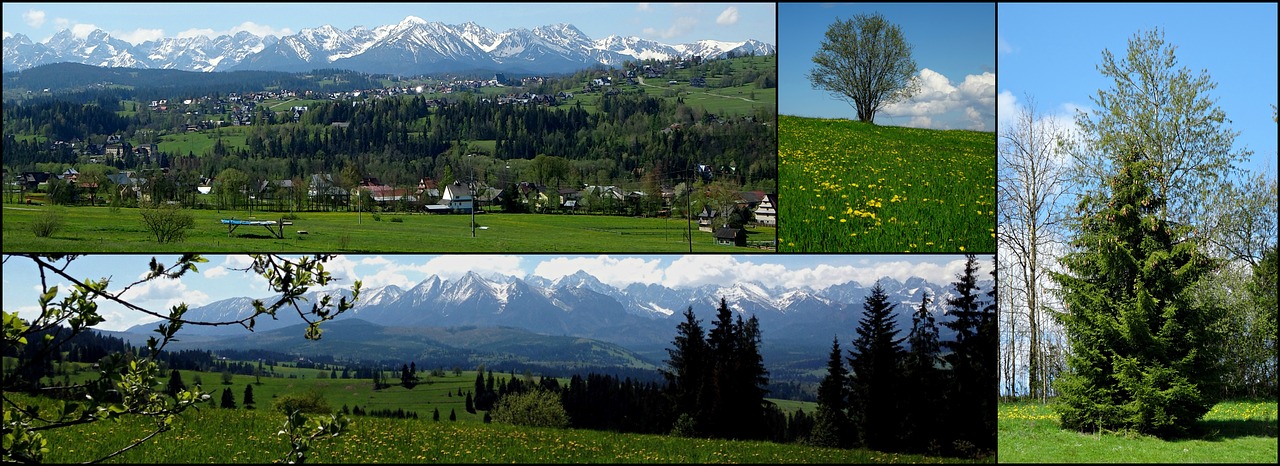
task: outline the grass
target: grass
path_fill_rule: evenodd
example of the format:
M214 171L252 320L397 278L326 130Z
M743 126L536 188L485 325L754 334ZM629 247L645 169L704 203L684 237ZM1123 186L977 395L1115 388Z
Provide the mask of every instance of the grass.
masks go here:
M998 457L1001 462L1055 462L1078 463L1121 462L1156 463L1163 462L1254 463L1274 463L1277 457L1277 402L1271 401L1230 401L1217 404L1197 425L1198 434L1191 438L1176 440L1164 440L1154 437L1129 433L1082 433L1061 429L1056 413L1047 405L1038 403L1001 403L998 409L998 426L999 434Z
M995 253L995 232L995 133L967 131L946 131L880 126L852 121L779 116L779 252Z
M231 236L220 218L249 219L248 211L191 210L197 224L182 243L158 244L142 224L139 209L123 208L113 211L106 207L66 207L62 228L48 238L37 237L31 230L31 224L44 215L45 210L59 207L6 204L3 211L3 249L8 252L42 252L83 253L110 252L329 252L689 252L685 220L591 215L556 215L487 213L475 216L478 227L472 237L471 215L447 214L380 214L381 221L375 221L370 213L336 212L299 212L293 225L285 227L283 239L277 239L262 226L239 226ZM717 245L712 234L693 229L693 252L765 252L760 249ZM753 227L747 241L772 241L776 234L772 227ZM282 212L254 212L258 220L280 220Z
M275 368L282 378L261 378L262 385L254 384L255 410L203 407L179 417L171 431L108 462L125 463L269 463L289 450L285 438L276 435L285 418L269 409L272 397L312 389L320 390L332 408L357 405L367 409L401 409L418 412L419 419L392 419L350 415L352 422L341 438L314 443L308 460L317 463L411 463L434 462L458 463L497 462L550 463L917 463L967 462L959 459L858 450L843 450L764 442L674 438L663 435L641 435L574 429L528 428L482 422L483 413L469 414L463 408L464 398L456 396L456 390L473 391L475 371L464 371L456 377L452 372L410 389L396 386L374 392L368 379L319 379L319 369L297 369L281 364ZM44 431L50 449L43 460L50 463L80 462L104 456L145 433L152 421L130 417L121 422L102 422ZM197 376L214 401L219 400L223 387L230 387L239 406L245 385L256 381L252 376L234 375L230 385L223 385L219 374L211 372L181 371L185 383L193 385ZM4 394L21 405L40 404L42 411L55 409L56 401L15 393ZM92 374L88 370L66 376L72 381L80 381ZM431 421L431 410L441 409L441 421ZM451 407L459 420L447 421ZM509 374L494 373L496 379L509 378Z

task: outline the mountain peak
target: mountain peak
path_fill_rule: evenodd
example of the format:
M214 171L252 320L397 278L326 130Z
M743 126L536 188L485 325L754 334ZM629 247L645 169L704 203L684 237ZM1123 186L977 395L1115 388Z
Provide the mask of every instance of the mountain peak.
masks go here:
M403 20L399 23L400 26L404 26L423 25L428 23L427 21L417 16L409 15Z
M172 69L201 72L266 70L304 73L318 67L342 68L364 73L419 74L475 69L542 74L568 73L598 65L616 67L630 60L683 58L693 54L711 58L746 52L765 55L775 53L773 46L752 40L744 42L702 41L681 45L669 45L638 38L612 35L602 40L592 39L571 23L561 22L528 29L522 28L496 33L472 21L457 25L446 25L410 15L398 23L367 28L358 26L344 32L329 25L301 29L298 33L282 37L258 36L243 30L228 39L201 40L157 39L134 45L113 37L102 29L78 32L65 28L40 44L21 34L4 35L4 71L19 71L53 63L70 62L100 66L126 66L143 69Z

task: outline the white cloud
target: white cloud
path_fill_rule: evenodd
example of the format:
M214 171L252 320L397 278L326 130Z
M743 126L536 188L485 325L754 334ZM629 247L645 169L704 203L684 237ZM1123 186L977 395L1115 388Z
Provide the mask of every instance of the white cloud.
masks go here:
M985 72L980 75L969 75L958 85L953 85L947 77L929 68L922 68L918 76L919 90L916 95L907 100L884 106L880 112L889 117L910 117L909 126L942 129L952 129L956 127L981 131L990 131L995 123L996 112L995 73Z
M92 24L79 23L72 26L70 30L74 37L82 39L87 38L89 34L100 28Z
M659 266L661 261L657 259L648 260L638 257L624 258L620 259L602 255L595 257L560 257L544 261L536 266L531 274L553 280L582 271L589 273L603 283L620 288L636 283L651 284L660 282L663 274Z
M473 272L483 275L499 274L504 275L519 275L521 256L490 255L444 255L430 260L422 266L421 270L428 270L444 279L457 279L469 272Z
M651 36L655 36L666 39L683 35L695 29L698 22L696 18L688 17L677 17L671 26L665 29L661 30L651 27L643 28L643 34Z
M732 25L738 23L739 15L737 7L732 7L732 6L725 9L716 19L716 23L720 25Z
M113 36L134 45L137 45L148 41L157 40L165 38L164 29L140 29L131 32L117 33L112 33Z
M46 13L41 10L29 10L23 14L22 17L24 22L29 26L37 28L42 27L46 20Z
M638 11L646 12L653 11L651 4L647 2L644 2L637 4L636 9Z
M997 50L999 54L1010 54L1015 52L1016 50L1012 45L1001 36L997 35Z
M226 30L220 31L208 28L194 28L178 32L176 38L188 38L201 36L210 38L214 38L225 35L234 35L239 32L246 31L255 35L264 37L270 35L281 37L294 34L293 30L289 28L278 29L267 25L258 24L251 21L247 21L239 25Z

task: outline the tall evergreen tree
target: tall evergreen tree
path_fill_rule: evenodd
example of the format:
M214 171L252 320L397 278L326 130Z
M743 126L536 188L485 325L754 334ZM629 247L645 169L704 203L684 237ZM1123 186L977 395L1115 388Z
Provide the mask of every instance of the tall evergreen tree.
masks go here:
M898 447L897 435L900 427L898 406L900 383L900 365L905 353L902 347L903 338L896 337L899 332L892 314L896 305L889 303L887 295L878 281L864 303L864 314L859 323L848 360L851 368L850 385L850 417L866 446L878 450L892 450Z
M762 356L759 349L762 342L758 319L754 315L744 321L738 314L734 327L737 339L736 350L731 359L725 366L729 372L726 380L732 381L729 385L721 387L721 398L729 416L728 421L728 438L763 438L770 433L765 428L771 404L764 399L768 393L768 372L764 365ZM722 299L722 306L726 307Z
M709 385L707 378L709 370L708 364L709 356L701 321L694 316L693 310L690 306L684 313L685 321L677 325L677 333L672 343L674 347L667 349L669 356L667 363L670 369L661 371L667 381L677 415L684 414L693 422L693 428L696 433L701 427L698 423L704 418L703 411L704 394Z
M949 414L946 426L955 430L958 440L969 442L981 451L995 451L995 412L994 401L998 395L996 370L998 347L998 338L994 302L986 303L981 298L977 282L977 259L972 255L966 255L965 269L953 284L958 295L946 301L953 319L943 324L955 332L955 339L942 344L951 351L945 358L951 368L951 382L948 396Z
M943 372L938 368L941 348L936 320L928 308L930 299L927 291L922 293L921 304L912 315L912 328L907 339L909 349L904 361L904 414L903 437L909 450L927 452L941 445L939 416L945 406L943 402L944 392L938 388L944 384Z
M1061 260L1067 271L1051 275L1062 288L1067 311L1060 316L1070 344L1069 372L1060 378L1058 411L1063 427L1083 431L1102 429L1133 429L1140 432L1165 436L1181 435L1212 407L1218 374L1215 337L1212 331L1219 317L1211 310L1195 307L1185 291L1208 271L1212 264L1191 241L1178 241L1179 232L1164 219L1165 200L1153 190L1154 163L1140 146L1130 146L1115 156L1119 172L1108 178L1108 191L1086 195L1079 204L1079 232L1072 242L1074 249Z
M817 395L818 408L814 417L812 431L809 435L810 444L827 447L845 447L851 444L851 439L856 433L851 430L846 411L848 407L848 371L844 365L838 338L833 338L833 343L827 366L827 374L818 386Z

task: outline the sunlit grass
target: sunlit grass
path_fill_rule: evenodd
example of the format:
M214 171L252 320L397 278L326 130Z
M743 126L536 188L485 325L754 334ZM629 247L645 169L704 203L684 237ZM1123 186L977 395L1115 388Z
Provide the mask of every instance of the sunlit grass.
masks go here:
M967 131L942 131L878 126L845 120L832 120L779 116L779 252L898 252L989 253L995 251L995 133Z
M998 408L998 424L999 434L998 457L1001 462L1061 462L1084 463L1115 462L1155 462L1274 463L1277 455L1277 403L1273 401L1230 401L1217 404L1194 426L1192 436L1184 439L1168 440L1127 432L1106 432L1084 433L1061 429L1058 416L1049 405L1038 403L1001 403Z

